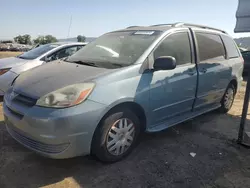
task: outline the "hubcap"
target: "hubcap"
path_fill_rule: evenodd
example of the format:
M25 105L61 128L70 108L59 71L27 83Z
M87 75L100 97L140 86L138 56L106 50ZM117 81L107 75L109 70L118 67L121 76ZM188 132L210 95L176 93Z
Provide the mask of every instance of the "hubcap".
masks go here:
M232 106L234 98L234 92L232 88L229 88L226 93L225 96L224 100L224 104L226 108L230 108Z
M126 152L133 142L135 134L135 127L132 121L126 118L123 118L118 120L113 124L108 133L106 144L107 149L110 154L115 155L121 155L125 152Z

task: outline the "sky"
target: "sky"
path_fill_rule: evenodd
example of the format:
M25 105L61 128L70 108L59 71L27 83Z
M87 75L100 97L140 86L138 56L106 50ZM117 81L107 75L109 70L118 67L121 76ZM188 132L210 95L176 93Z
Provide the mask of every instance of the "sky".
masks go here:
M238 0L0 0L0 39L11 39L16 36L21 34L29 34L34 38L40 35L52 34L59 39L70 37L75 37L78 35L84 35L88 37L97 37L107 32L127 27L133 25L149 25L165 23L183 22L207 25L225 30L232 36L237 38L239 37L250 36L250 33L236 34L233 32L236 22L235 15L238 4ZM71 28L70 25L71 16L72 17Z

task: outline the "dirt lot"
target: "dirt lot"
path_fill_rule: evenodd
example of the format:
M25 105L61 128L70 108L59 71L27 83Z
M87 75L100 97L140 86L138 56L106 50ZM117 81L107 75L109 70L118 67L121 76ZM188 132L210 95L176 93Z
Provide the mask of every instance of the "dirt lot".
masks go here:
M3 58L7 57L11 57L19 55L20 54L24 52L14 52L6 51L8 52L4 51L0 51L0 59Z
M41 157L23 147L14 141L6 131L3 121L0 124L0 188L11 187L72 187L167 187L206 187L210 188L215 187L232 188L250 187L250 149L245 148L236 144L235 140L239 124L244 88L242 88L236 99L233 107L229 114L220 114L216 111L206 114L162 132L154 134L146 134L142 136L141 143L131 155L123 161L113 164L103 164L94 160L90 157L81 157L65 160L52 160ZM196 153L195 157L190 156L190 152ZM250 126L249 119L246 124ZM2 121L2 113L0 116Z

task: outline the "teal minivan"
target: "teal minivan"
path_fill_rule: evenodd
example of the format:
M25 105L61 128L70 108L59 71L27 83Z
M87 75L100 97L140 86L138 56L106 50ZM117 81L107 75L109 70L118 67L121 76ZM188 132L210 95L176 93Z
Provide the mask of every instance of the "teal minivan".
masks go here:
M205 26L181 23L138 27L134 26L105 34L66 59L53 62L33 69L22 74L14 80L11 87L4 96L4 102L3 106L6 125L8 131L12 137L25 146L44 156L59 159L91 154L103 161L110 162L118 161L129 154L135 146L141 132L157 132L199 115L218 108L223 112L227 112L231 108L236 93L242 80L243 60L239 50L232 38L225 31Z

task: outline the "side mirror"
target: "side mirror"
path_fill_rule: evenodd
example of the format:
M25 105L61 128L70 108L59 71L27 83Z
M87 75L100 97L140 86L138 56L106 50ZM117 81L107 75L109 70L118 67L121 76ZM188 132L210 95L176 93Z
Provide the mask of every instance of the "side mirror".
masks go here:
M44 60L45 62L49 62L52 61L52 56L48 57L49 56L45 56Z
M170 56L161 56L157 58L154 62L154 69L155 71L160 70L171 70L176 68L176 59L174 57Z
M49 62L50 60L50 58L46 56L45 56L44 60L45 62Z

